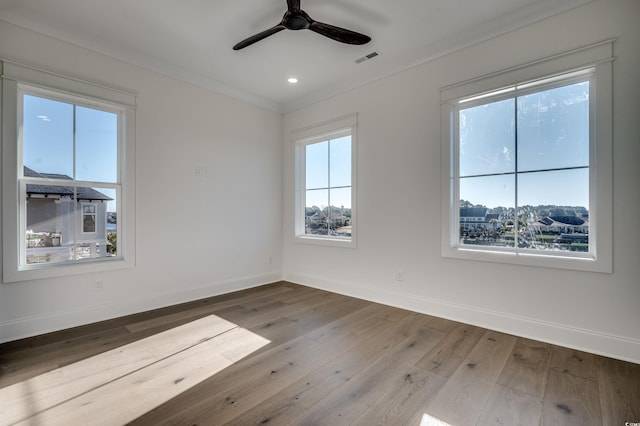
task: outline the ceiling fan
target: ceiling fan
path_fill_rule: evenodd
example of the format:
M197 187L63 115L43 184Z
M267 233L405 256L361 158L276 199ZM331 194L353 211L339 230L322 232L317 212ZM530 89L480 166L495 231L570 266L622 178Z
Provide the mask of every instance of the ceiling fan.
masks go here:
M370 37L353 31L313 20L307 13L300 9L300 0L287 0L288 8L279 24L252 36L236 44L233 48L235 50L240 50L276 33L286 29L291 30L299 30L308 29L322 35L342 43L360 45L368 43L371 39Z

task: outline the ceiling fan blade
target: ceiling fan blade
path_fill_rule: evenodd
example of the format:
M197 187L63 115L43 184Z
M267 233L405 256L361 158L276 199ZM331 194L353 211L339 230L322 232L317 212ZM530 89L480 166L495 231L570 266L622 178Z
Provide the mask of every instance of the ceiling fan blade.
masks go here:
M291 11L295 11L300 10L300 0L287 0L288 10Z
M309 25L308 29L322 35L337 41L348 44L359 45L365 44L372 40L370 37L360 33L320 22L314 21Z
M286 28L282 24L278 24L278 25L263 31L248 38L240 42L233 46L233 50L239 50L251 45L269 36L281 31Z

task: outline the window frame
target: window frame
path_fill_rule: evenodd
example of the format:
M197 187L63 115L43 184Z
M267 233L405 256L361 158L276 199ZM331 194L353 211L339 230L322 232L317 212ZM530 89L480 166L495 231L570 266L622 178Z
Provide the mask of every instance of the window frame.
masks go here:
M351 248L356 248L357 232L356 202L357 150L357 114L351 114L327 122L294 131L291 137L294 149L295 192L294 233L294 242L316 245ZM325 235L316 235L306 234L305 220L306 182L306 163L305 152L308 145L342 137L349 135L351 139L351 237L345 237Z
M97 234L97 213L95 204L86 202L81 202L80 204L82 208L82 234ZM91 232L86 230L85 218L88 216L92 217L92 221L93 229ZM85 210L86 206L92 208L93 212L86 212Z
M606 40L601 42L485 76L466 81L441 89L441 152L442 156L441 193L441 253L443 257L461 259L574 270L608 273L612 272L612 108L612 82L613 40ZM573 80L581 78L580 73L587 74L590 70L589 157L589 225L590 251L587 255L562 252L549 252L518 248L510 249L488 246L471 247L459 243L459 181L457 170L459 164L458 151L458 113L460 109L460 101L472 99L462 109L466 108L474 102L483 103L482 99L490 96L510 98L517 96L505 92L517 86L530 86L535 92L572 81L571 73L579 74Z
M2 59L0 63L2 70L2 82L0 89L2 100L1 112L2 162L2 240L3 282L7 283L114 270L135 266L135 117L136 95L128 91L103 85ZM20 195L25 193L26 182L34 179L23 177L21 143L22 97L25 93L104 110L118 114L118 178L116 183L69 181L70 186L106 187L118 190L120 195L117 200L118 232L117 257L84 259L80 261L59 263L29 264L23 263L24 235L20 231L25 229L26 211ZM80 229L80 234L87 234Z

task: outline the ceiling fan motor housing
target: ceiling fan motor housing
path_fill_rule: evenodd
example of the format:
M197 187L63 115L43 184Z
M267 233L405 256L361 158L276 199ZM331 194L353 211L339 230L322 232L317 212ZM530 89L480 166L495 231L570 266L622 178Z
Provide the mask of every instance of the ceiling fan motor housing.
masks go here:
M282 23L287 29L292 30L299 30L308 29L310 25L313 21L308 14L301 10L293 12L288 11L283 15Z

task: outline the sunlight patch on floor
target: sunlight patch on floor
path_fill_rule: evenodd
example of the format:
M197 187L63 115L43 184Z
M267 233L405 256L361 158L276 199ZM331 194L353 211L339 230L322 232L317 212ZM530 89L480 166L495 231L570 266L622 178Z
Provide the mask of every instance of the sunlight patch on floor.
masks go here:
M81 424L104 425L124 424L140 416L212 376L269 343L271 341L213 314L183 325L4 388L0 390L0 425L27 424L66 424Z
M424 413L424 414L420 423L420 426L453 426L441 420L431 416L428 414Z

